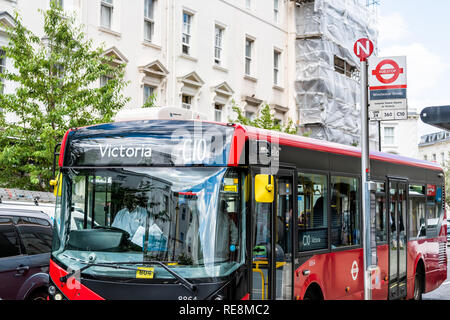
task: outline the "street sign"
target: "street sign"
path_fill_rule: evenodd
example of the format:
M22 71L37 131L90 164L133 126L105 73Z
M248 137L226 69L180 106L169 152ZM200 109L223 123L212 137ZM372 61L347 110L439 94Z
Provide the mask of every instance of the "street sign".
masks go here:
M369 110L369 114L370 120L376 121L401 120L405 120L408 118L407 105L407 88L406 65L406 57L387 57L383 58L375 57L369 58L369 101L370 105Z
M374 45L372 41L366 38L363 38L356 41L354 47L354 52L357 57L360 58L360 61L366 61L367 58L371 56L374 50Z

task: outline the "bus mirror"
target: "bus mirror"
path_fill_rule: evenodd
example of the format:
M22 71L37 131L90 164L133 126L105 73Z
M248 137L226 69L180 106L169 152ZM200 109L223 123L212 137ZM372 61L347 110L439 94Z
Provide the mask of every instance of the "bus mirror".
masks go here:
M62 183L61 182L61 176L59 173L58 176L57 175L56 179L50 180L50 185L54 187L53 192L55 196L56 197L61 196Z
M272 203L274 200L274 180L273 176L265 175L256 175L255 178L255 201L259 203Z

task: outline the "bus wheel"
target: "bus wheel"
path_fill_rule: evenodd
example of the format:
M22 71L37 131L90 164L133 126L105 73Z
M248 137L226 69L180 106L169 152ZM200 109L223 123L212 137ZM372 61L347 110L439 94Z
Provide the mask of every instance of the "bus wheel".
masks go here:
M416 300L422 300L423 288L423 278L422 271L421 267L418 267L418 268L415 275L414 295L413 299Z
M312 284L307 290L303 298L303 300L309 300L318 301L323 300L323 296L320 287L317 285Z
M29 300L33 301L46 300L47 300L48 294L46 290L44 289L38 289L29 296Z

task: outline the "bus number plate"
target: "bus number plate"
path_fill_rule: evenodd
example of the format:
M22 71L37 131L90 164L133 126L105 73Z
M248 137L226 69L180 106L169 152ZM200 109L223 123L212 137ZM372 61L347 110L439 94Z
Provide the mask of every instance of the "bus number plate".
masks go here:
M139 266L136 272L136 278L139 279L153 279L154 275L154 268L140 267Z

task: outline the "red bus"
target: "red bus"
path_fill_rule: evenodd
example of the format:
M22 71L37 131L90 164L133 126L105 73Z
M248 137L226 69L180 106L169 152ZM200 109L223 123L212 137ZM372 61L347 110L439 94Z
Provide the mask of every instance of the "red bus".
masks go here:
M361 199L360 150L352 147L238 125L189 120L140 120L99 125L67 131L62 143L59 160L61 177L55 219L55 229L50 266L50 299L114 299L241 300L364 299ZM422 294L440 286L447 277L445 191L443 170L436 164L373 151L371 155L371 179L374 183L372 207L376 215L376 227L373 231L377 244L379 280L371 291L373 299L420 299Z

